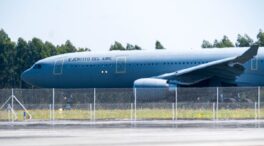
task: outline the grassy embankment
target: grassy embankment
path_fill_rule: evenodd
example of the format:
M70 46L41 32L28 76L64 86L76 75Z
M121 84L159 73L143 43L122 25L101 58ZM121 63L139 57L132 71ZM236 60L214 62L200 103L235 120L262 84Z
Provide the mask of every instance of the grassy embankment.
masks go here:
M255 119L255 109L220 109L218 113L218 119ZM86 110L55 110L55 119L64 120L90 120L93 113ZM173 114L171 109L149 109L137 109L137 119L168 119L172 119ZM213 119L213 111L210 109L178 109L177 116L178 119ZM98 109L96 112L96 119L106 120L109 119L117 119L115 120L124 119L131 119L131 113L130 109L108 110ZM47 108L42 110L29 110L33 118L39 120L50 120L50 112ZM8 111L0 111L0 120L8 120ZM23 111L17 111L18 121L23 120ZM260 117L264 119L264 108L262 108L260 113L261 113Z

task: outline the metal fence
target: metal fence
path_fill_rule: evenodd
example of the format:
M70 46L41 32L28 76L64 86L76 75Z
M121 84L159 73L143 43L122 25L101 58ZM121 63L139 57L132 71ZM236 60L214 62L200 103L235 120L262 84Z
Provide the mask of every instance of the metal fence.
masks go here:
M163 97L158 100L156 98L160 96L161 89L151 89L151 93L146 92L143 94L136 89L119 88L117 89L110 88L104 89L21 89L0 89L0 121L23 121L38 120L42 121L65 120L88 120L92 121L109 120L126 120L130 121L141 120L180 120L184 119L199 120L213 120L248 119L264 119L264 87L216 87L214 88L173 88Z

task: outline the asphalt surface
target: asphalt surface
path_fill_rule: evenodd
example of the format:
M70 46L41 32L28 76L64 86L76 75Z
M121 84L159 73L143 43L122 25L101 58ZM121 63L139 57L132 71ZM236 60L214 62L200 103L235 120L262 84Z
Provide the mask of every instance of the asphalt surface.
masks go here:
M238 121L139 121L135 122L127 121L98 121L94 122L82 121L59 121L49 122L45 121L17 122L12 123L6 122L0 122L0 146L34 146L38 145L43 146L90 146L108 146L131 145L144 146L153 145L157 146L172 145L201 145L205 146L209 145L222 146L264 146L264 121L246 120L242 120Z

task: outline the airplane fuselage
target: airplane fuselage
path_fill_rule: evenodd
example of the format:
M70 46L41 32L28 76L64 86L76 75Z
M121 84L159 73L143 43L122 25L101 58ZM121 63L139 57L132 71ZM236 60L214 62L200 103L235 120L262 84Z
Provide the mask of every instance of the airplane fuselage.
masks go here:
M174 72L178 70L195 66L209 62L229 57L237 56L244 52L247 48L227 48L223 49L197 49L182 51L176 51L172 52L164 50L146 51L122 51L98 52L81 52L64 54L51 57L38 61L29 69L23 73L22 78L26 79L27 82L35 86L47 88L128 88L132 87L135 80L142 78L154 77L165 73ZM264 86L264 48L259 48L257 56L250 60L244 64L245 70L243 74L237 77L236 82L237 86Z

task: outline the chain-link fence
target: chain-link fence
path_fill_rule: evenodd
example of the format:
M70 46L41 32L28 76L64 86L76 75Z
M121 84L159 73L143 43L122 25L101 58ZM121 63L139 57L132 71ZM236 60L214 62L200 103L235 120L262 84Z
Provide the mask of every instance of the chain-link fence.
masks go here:
M87 120L91 121L100 120L126 120L130 121L141 120L181 120L185 119L198 120L217 120L240 119L264 119L264 87L213 87L209 88L172 88L168 90L162 89L143 89L121 88L116 89L110 88L105 89L101 88L95 89L0 89L0 121L22 121L37 120L42 121L65 120Z

